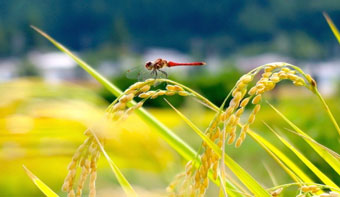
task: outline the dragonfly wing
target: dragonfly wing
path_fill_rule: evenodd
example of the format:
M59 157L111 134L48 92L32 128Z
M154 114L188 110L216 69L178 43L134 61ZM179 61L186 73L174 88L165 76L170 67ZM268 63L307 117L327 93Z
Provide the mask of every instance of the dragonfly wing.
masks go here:
M144 69L139 73L138 78L138 80L141 81L145 81L147 79L151 78L155 78L155 72L148 70Z
M167 75L165 71L159 70L153 70L155 71L148 70L142 67L138 67L128 70L126 74L127 78L132 79L138 79L138 81L144 81L147 79L151 78L156 79L163 78L167 78Z
M142 67L136 67L127 71L126 76L129 79L137 79L139 81L143 81L149 78L155 78L155 72L153 72Z
M138 79L138 75L139 77L141 70L142 72L142 68L140 67L134 67L136 68L129 69L126 73L126 77L129 79Z

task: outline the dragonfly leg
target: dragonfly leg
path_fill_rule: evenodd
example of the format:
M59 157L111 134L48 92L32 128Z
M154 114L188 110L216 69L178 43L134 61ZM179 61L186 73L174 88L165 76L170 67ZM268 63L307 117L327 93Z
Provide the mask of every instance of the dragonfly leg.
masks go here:
M155 68L152 72L154 73L155 77L153 78L157 79L158 74L156 69Z
M158 74L157 69L154 69L153 72L155 81L154 86L155 86L159 85L159 82L157 80Z
M159 70L161 72L166 76L167 79L168 77L168 75L165 71Z
M141 73L138 73L137 78L138 81L142 81L142 78Z
M150 74L150 78L151 76L154 80L155 79L157 78L157 74L156 70L152 70Z

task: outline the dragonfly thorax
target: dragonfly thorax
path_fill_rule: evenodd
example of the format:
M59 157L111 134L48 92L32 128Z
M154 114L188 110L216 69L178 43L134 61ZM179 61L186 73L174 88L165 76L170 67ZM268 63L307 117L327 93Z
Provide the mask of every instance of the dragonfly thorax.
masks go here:
M159 58L160 59L155 60L157 61L151 62L150 61L145 64L146 69L149 70L157 70L167 66L167 61Z

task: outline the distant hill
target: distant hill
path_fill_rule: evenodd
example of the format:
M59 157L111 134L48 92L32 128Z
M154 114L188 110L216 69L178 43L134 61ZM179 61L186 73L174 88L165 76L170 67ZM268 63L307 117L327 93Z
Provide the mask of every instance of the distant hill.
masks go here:
M336 23L340 23L340 4L338 0L277 0L273 1L257 0L224 0L183 0L179 1L167 0L123 0L119 1L99 0L72 0L44 1L34 0L28 1L18 0L0 1L0 56L15 55L20 55L33 48L46 44L40 37L29 28L30 24L40 27L71 48L77 50L94 50L107 47L116 48L126 47L137 52L150 47L162 47L173 48L196 55L205 55L209 53L227 54L236 53L252 54L271 51L302 59L331 57L338 53L337 45L322 15L322 11L327 11Z

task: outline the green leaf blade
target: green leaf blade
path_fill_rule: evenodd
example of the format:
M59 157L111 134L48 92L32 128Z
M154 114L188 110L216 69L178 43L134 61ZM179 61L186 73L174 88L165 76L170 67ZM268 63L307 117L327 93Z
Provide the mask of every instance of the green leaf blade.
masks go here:
M323 14L325 18L333 33L340 45L340 35L339 31L335 25L332 20L325 11Z
M47 39L61 51L63 52L69 56L80 66L93 77L100 83L114 94L114 95L118 96L123 93L122 92L120 89L111 83L104 77L101 75L89 65L81 59L79 58L70 51L65 47L61 44L55 40L47 34L38 28L34 26L31 26L31 28L38 32L40 34Z
M308 183L313 182L311 178L307 175L290 159L281 151L276 147L268 141L253 131L249 130L248 131L249 135L256 141L265 149L267 149L271 152L280 159L278 160L272 155L271 155L280 165L291 177L294 181L299 182L299 178L300 179L304 182ZM283 167L280 163L281 160L285 165ZM287 165L291 170L285 168Z
M268 103L271 108L288 124L299 134L302 136L304 136L303 138L320 156L320 157L324 159L340 176L340 163L339 159L338 159L328 151L318 144L316 143L314 143L309 140L310 138L308 135L299 128L285 116L277 109L272 105Z
M60 197L51 189L42 181L29 170L23 165L23 167L25 171L29 177L33 182L40 190L43 193L48 197Z
M270 128L275 135L279 138L281 142L293 152L308 168L320 179L323 183L327 185L335 188L340 189L334 182L330 179L321 171L311 162L310 162L308 158L307 158L290 143L285 139L277 133L271 128Z

